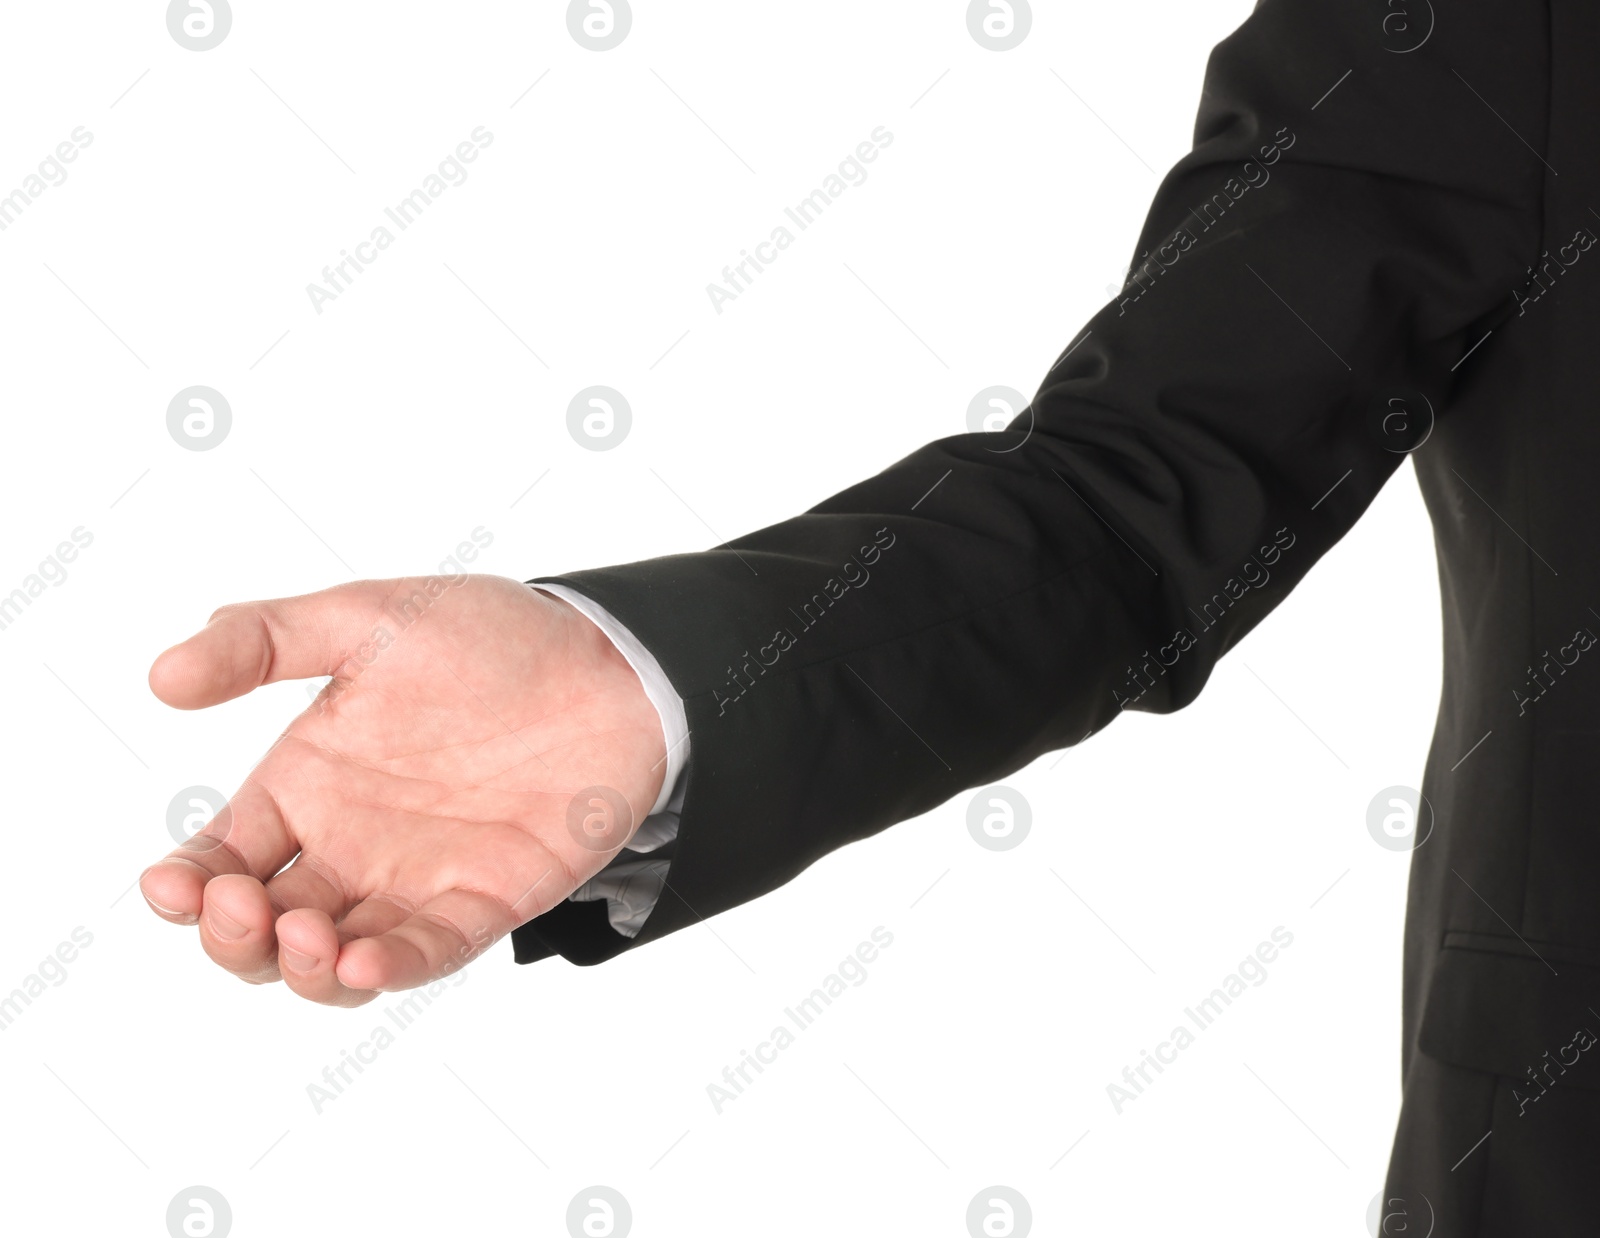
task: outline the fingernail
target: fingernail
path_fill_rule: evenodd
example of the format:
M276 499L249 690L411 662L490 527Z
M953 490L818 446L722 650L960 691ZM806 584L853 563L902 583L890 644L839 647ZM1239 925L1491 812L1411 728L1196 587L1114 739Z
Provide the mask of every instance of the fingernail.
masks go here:
M318 964L319 960L315 957L286 946L281 946L281 961L297 972L308 972L314 969Z
M164 915L177 918L181 923L190 924L197 923L197 917L190 913L184 913L172 908L166 907L152 899L141 889L141 894L151 908Z
M227 941L234 941L245 935L247 929L243 926L219 910L214 908L208 914L208 923L213 934Z

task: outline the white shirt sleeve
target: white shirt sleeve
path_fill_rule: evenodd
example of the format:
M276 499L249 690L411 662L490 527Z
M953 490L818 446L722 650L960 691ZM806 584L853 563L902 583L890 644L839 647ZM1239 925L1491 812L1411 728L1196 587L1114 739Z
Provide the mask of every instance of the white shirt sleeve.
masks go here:
M656 803L628 843L606 867L569 896L570 901L606 900L609 923L616 931L629 938L636 936L662 893L670 865L668 858L639 859L676 839L684 793L683 774L689 758L689 735L684 704L654 657L623 624L600 605L564 586L548 582L533 587L569 603L609 638L639 678L647 696L659 715L666 744L666 770Z

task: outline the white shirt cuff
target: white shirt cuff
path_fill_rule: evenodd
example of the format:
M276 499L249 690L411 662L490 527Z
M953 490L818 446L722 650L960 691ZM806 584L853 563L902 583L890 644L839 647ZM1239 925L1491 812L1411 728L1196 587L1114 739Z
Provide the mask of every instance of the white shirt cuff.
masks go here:
M609 926L630 939L639 933L665 887L671 859L637 859L631 853L652 853L677 837L684 794L683 770L689 758L688 730L684 704L656 660L621 622L596 602L561 585L548 583L531 586L569 603L607 636L638 676L649 700L658 712L667 746L666 769L657 801L623 849L606 867L568 896L570 901L606 901Z
M640 826L639 833L644 834L650 818L661 812L670 800L688 756L688 730L684 705L657 661L619 620L597 603L566 587L552 583L542 583L533 587L567 602L598 627L612 642L638 676L645 692L659 716L666 744L666 770L657 800ZM648 851L667 839L662 839L648 847L641 847L630 841L629 848Z

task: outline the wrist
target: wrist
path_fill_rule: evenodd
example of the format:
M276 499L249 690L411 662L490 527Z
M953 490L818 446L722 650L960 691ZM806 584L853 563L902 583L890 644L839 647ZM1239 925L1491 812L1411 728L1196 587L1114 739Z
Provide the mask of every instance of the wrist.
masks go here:
M600 779L623 795L632 811L630 834L655 810L660 799L671 790L666 783L669 765L666 727L658 701L653 700L642 675L604 622L598 622L569 598L539 587L533 594L554 608L566 637L567 662L575 676L573 695L588 699L583 723L607 737L614 768Z

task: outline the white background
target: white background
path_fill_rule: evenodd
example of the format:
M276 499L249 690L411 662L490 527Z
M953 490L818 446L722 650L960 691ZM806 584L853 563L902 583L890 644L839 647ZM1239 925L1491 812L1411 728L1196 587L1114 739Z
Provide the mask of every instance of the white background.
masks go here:
M1033 805L1033 833L1011 852L981 850L966 831L966 797L828 858L782 891L598 968L512 964L508 941L476 963L319 1115L305 1089L383 1020L382 1006L331 1010L227 976L129 887L168 848L167 803L192 783L232 791L307 695L285 683L198 716L164 709L144 685L149 662L224 602L310 591L348 578L430 571L480 524L494 540L475 568L517 578L704 547L797 512L931 439L965 431L967 401L994 383L1033 393L1049 364L1120 280L1158 175L1187 149L1208 49L1249 15L1251 0L1037 4L1031 35L1013 52L988 52L967 33L963 3L636 4L632 33L611 52L580 48L557 1L458 5L237 3L228 39L206 53L182 49L147 2L7 6L0 41L0 195L14 190L80 124L94 141L0 236L0 345L7 401L0 595L19 585L79 525L94 542L0 637L8 834L0 915L0 995L17 985L80 925L94 941L0 1038L8 1231L163 1235L173 1194L204 1183L230 1200L235 1235L564 1233L568 1200L598 1182L628 1197L637 1235L964 1234L968 1201L994 1183L1026 1195L1037 1233L1264 1233L1357 1234L1382 1179L1399 1099L1399 955L1407 856L1375 845L1364 816L1379 789L1419 781L1439 690L1438 592L1429 529L1408 465L1360 524L1179 716L1135 716L1008 779ZM1105 1089L1280 924L1295 943L1141 1098L1116 1114ZM854 987L719 1116L706 1090L879 924L895 938ZM880 125L894 140L856 185L719 316L705 290ZM430 210L320 315L305 290L480 125L494 141ZM633 433L614 451L583 451L565 429L568 399L591 383L617 387L633 405ZM234 426L215 450L184 451L166 431L167 401L193 383L226 395Z

